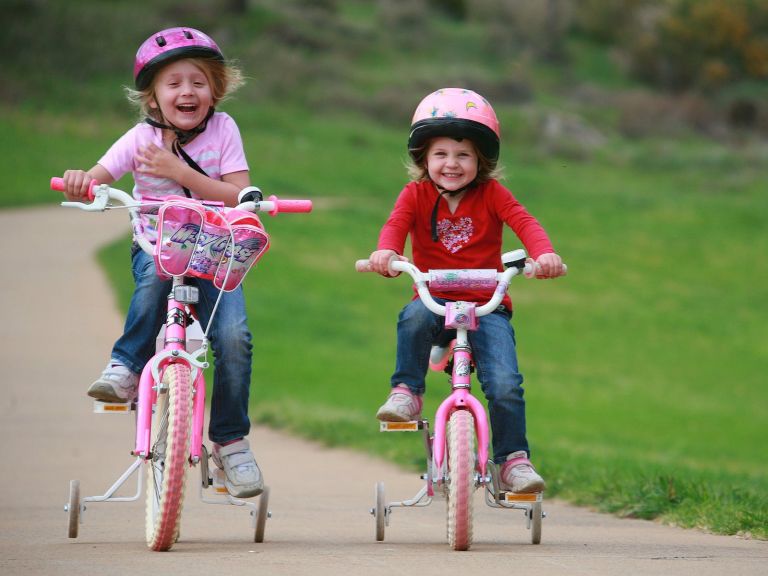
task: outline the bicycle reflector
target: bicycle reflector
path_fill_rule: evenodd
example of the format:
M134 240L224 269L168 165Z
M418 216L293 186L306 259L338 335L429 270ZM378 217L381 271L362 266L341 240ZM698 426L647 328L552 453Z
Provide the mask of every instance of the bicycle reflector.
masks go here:
M189 285L180 285L174 287L173 291L174 295L174 299L178 302L185 304L197 304L199 301L199 291L198 287Z

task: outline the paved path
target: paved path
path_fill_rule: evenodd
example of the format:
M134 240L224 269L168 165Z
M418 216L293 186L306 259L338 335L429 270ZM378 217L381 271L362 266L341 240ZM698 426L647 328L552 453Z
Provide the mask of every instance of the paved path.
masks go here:
M642 521L623 520L554 502L546 502L542 545L531 545L521 512L490 510L476 494L475 543L469 553L451 552L445 542L445 506L441 500L424 509L395 510L383 544L374 542L374 523L367 510L373 505L375 481L384 479L388 496L396 500L413 496L422 483L417 476L375 459L344 450L331 449L262 428L253 429L250 439L272 491L265 543L255 544L248 514L240 508L203 505L189 483L179 543L168 553L152 553L145 547L143 503L90 505L76 541L66 538L67 517L63 509L70 479L79 478L84 495L101 494L131 462L132 417L94 415L84 391L104 362L123 323L106 282L95 265L91 251L128 230L124 213L89 214L52 207L0 212L0 241L7 259L0 284L3 382L0 403L0 432L4 441L5 480L0 495L0 575L125 575L158 570L171 574L281 575L380 574L411 573L425 575L455 573L551 575L768 575L768 542L710 535Z

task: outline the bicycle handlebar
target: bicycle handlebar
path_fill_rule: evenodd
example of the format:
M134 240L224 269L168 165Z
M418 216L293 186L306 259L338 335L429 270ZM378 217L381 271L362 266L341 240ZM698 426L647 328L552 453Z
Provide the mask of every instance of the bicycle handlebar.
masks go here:
M388 265L390 273L394 276L401 272L405 272L411 276L416 285L418 295L427 308L439 315L445 315L445 306L435 301L429 290L428 283L439 284L442 290L449 291L452 287L445 287L446 279L450 279L453 289L460 289L468 286L477 287L478 283L493 289L494 293L486 303L476 307L475 312L478 317L491 313L497 308L506 293L509 283L513 277L522 273L529 278L536 275L539 265L534 261L528 258L524 250L519 249L505 254L501 258L509 266L505 271L472 269L450 269L421 271L413 264L395 257L391 258ZM357 272L374 272L368 259L356 260L355 267ZM563 265L563 274L567 274L567 266Z
M87 211L103 211L110 207L109 201L112 200L127 208L130 214L135 240L143 250L149 254L154 254L154 245L144 237L140 220L140 206L147 204L136 200L129 194L121 190L112 188L105 184L99 184L94 179L89 186L88 195L92 201L90 204L81 202L62 202L61 206L78 208ZM312 200L281 200L273 195L267 200L249 200L238 204L235 208L241 210L252 212L266 212L272 216L282 212L293 213L308 212L312 211ZM52 177L50 183L51 190L64 191L65 187L63 179L59 177ZM195 201L204 206L203 202Z
M241 202L235 208L252 212L267 212L270 216L274 216L281 212L288 213L307 213L312 211L313 205L311 200L291 199L280 199L273 194L266 200ZM136 207L141 204L133 199L130 195L120 190L103 185L99 185L94 179L89 186L88 199L98 206L93 207L79 202L63 202L63 206L80 208L86 210L103 210L106 206L106 200L96 204L96 190L102 190L106 187L106 198L115 200L128 207ZM59 177L52 177L50 184L51 189L59 191L65 191L64 180Z
M446 307L438 303L430 293L428 283L438 277L445 277L449 275L460 275L467 270L431 270L426 273L421 271L414 265L408 262L392 258L389 263L389 272L405 272L410 275L416 284L417 292L422 301L429 310L443 317L446 313ZM525 253L522 249L515 253L517 262L525 262L521 265L515 265L502 272L491 270L483 270L486 276L491 276L496 283L494 292L490 299L484 304L476 307L475 313L478 317L486 315L494 311L498 306L506 293L509 283L513 277L522 272L527 275L533 275L535 271L535 264L531 261L525 261ZM373 272L368 259L357 260L355 267L358 272Z

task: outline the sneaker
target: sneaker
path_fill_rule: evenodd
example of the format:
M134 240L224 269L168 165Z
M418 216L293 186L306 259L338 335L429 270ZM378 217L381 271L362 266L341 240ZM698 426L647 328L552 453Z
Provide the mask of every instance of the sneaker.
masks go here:
M252 453L247 439L242 438L231 443L224 445L214 444L212 458L215 464L224 471L226 488L231 495L238 498L248 498L261 494L264 489L263 477Z
M377 412L376 417L378 420L388 422L406 422L418 419L420 416L423 402L421 397L416 395L404 384L398 384L390 393L385 404L381 406Z
M545 488L545 483L541 476L536 472L529 460L525 451L518 451L508 455L507 460L502 466L500 476L501 489L515 493L535 493L542 492Z
M97 380L91 384L87 392L88 396L104 402L123 403L131 402L136 398L139 379L138 375L119 362L113 359L110 362Z

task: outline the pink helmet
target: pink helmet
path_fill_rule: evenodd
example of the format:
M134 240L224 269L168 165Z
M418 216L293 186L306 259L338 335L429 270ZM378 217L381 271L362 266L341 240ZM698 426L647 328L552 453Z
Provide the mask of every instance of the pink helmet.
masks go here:
M414 113L407 147L411 156L431 138L442 136L470 139L485 157L495 164L499 155L500 134L499 123L494 110L485 98L471 90L459 88L444 88L431 93L422 100Z
M224 57L220 49L210 37L202 32L192 28L175 27L163 30L149 37L139 48L135 57L134 76L136 89L143 90L149 86L154 76L161 67L176 60L183 58L197 57L208 58L223 61Z

